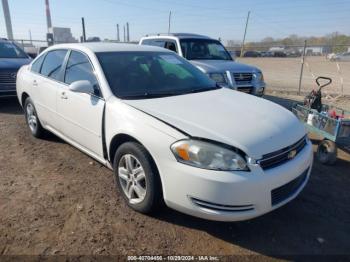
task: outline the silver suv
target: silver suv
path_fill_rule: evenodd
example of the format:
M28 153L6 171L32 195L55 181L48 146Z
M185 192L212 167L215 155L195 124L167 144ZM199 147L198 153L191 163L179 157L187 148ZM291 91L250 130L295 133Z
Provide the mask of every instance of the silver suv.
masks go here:
M182 33L174 33L172 34L161 34L143 37L138 44L143 45L147 45L163 47L177 53L188 60L211 78L221 85L247 93L253 94L261 97L264 93L266 84L265 84L262 72L258 68L251 66L235 62L229 53L219 41L202 35Z

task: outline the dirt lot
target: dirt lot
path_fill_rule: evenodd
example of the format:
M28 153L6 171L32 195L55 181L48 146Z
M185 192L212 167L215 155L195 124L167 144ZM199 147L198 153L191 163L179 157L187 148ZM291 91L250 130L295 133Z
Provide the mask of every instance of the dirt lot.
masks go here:
M236 223L223 223L207 221L187 216L166 208L160 213L152 217L141 215L128 209L114 188L112 172L68 144L53 136L43 140L34 139L27 130L22 112L15 99L1 99L0 107L0 254L5 255L85 255L100 254L104 255L137 254L141 255L174 254L237 255L260 254L267 258L287 258L298 255L350 254L350 155L340 150L336 167L323 166L316 162L313 169L311 179L305 189L296 200L277 210L254 220ZM267 98L287 104L291 101L274 97Z
M301 65L301 58L266 58L239 58L238 60L243 63L254 65L261 69L263 71L265 79L269 89L280 90L292 90L296 91L298 88ZM337 63L326 60L326 58L321 56L317 56L315 57L306 57L305 61L302 85L302 91L308 91L315 87L315 82L312 74L315 76L324 76L332 78L333 82L331 86L325 88L325 93L341 93L341 76L343 79L343 86L344 94L350 95L350 62L338 62L340 71L338 71Z

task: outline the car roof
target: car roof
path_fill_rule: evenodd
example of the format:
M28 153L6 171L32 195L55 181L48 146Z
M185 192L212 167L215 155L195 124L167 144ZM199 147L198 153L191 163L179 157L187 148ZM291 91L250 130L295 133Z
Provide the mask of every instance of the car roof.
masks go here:
M141 51L150 52L172 52L168 50L160 47L139 45L135 44L116 43L96 42L90 42L88 43L79 43L65 44L61 44L55 45L47 49L49 52L49 50L60 49L76 49L84 51L89 50L95 53L98 52L143 52Z
M164 34L161 33L157 34L152 34L146 35L146 38L159 37L165 37L169 36L172 37L176 37L180 39L192 38L201 39L212 39L210 37L198 34L188 33L166 33Z

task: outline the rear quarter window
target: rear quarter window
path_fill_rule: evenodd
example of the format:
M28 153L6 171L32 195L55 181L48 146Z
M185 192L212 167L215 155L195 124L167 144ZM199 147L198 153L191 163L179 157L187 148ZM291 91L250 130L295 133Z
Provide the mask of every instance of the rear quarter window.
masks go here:
M44 55L42 55L36 59L33 63L31 67L31 71L36 73L40 73L41 67L45 57L45 53Z

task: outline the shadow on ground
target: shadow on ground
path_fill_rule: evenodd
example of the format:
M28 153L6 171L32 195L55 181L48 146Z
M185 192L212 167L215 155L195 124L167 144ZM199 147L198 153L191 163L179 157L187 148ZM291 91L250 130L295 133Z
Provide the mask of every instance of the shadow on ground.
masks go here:
M19 103L17 98L15 97L8 97L4 98L0 98L0 113L12 115L23 115L24 118L24 115L23 110ZM59 143L65 143L64 141L55 135L49 132L46 132L44 139L52 142Z
M271 101L276 103L288 109L289 110L291 110L292 106L296 103L301 101L299 101L294 100L278 97L270 95L265 95L264 98Z
M17 97L5 97L1 98L0 96L0 113L11 114L19 115L24 113L18 101Z

